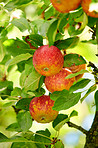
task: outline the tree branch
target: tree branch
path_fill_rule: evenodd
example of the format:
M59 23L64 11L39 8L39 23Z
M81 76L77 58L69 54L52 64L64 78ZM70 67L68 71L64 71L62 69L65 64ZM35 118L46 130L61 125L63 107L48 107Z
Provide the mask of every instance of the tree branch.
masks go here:
M75 128L76 129L87 135L88 133L88 131L83 128L82 127L75 124L69 121L68 123L67 121L68 126L71 127Z

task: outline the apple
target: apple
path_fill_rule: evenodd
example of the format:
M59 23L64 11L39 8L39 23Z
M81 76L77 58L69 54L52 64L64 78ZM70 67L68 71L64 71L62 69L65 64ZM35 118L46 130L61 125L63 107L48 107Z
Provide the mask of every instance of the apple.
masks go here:
M52 121L57 117L58 113L59 112L52 109L52 108L54 105L54 101L50 99L50 96L44 95L43 95L39 97L35 97L31 100L29 108L30 112L31 115L33 119L39 123L48 123Z
M49 92L50 90L51 94L52 92L57 91L62 91L64 89L69 90L69 89L72 85L75 80L75 77L68 79L66 79L64 78L70 74L72 74L72 73L69 69L65 68L61 68L63 69L58 73L52 76L47 76L45 79L45 85Z
M37 72L38 72L42 75L46 76L50 76L55 74L59 72L62 68L64 63L64 58L60 50L55 46L50 46L49 48L49 45L44 45L40 47L35 51L35 52L33 56L33 64Z
M97 3L94 5L92 5L92 10L90 6L90 5L92 1L93 0L82 0L82 1L81 5L85 13L89 16L93 17L98 18L98 12L97 13L98 10L98 5L97 7L98 3ZM94 6L96 5L96 9L97 11L95 11L95 7Z
M71 67L67 67L68 69L72 71L72 73L76 73L82 70L83 68L85 71L86 67L86 64L77 65L77 67L74 63ZM84 74L80 74L77 76L75 76L76 81L81 78L82 78Z
M68 13L68 12L76 9L77 7L78 9L79 4L80 6L81 0L50 0L52 4L55 9L62 13Z

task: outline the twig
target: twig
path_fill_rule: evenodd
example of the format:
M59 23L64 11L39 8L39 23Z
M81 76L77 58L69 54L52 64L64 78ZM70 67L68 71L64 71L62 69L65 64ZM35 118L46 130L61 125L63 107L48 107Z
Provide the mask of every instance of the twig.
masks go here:
M75 124L69 121L68 123L67 121L67 123L69 127L73 127L73 128L77 129L83 133L87 135L88 133L88 131L83 128L82 127Z

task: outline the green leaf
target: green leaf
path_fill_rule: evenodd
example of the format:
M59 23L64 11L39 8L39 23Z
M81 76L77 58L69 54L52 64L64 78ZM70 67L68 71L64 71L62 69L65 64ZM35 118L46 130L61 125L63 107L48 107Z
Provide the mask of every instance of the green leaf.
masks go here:
M49 47L50 46L54 44L57 31L58 20L55 20L49 27L47 34L48 39L49 43Z
M11 96L21 96L21 88L15 87L11 93Z
M10 124L6 129L6 130L11 131L15 131L20 132L21 130L21 128L20 128L18 123L17 122Z
M69 117L78 116L78 112L74 110L73 110L70 115L71 116Z
M50 143L51 145L51 139L49 138L51 134L48 129L44 129L46 130L41 130L36 132L35 135L35 142L38 148L46 148L46 144L48 147L49 148L51 148ZM36 143L40 141L40 144ZM44 143L45 143L45 144L44 145Z
M25 91L31 90L32 91L36 90L38 88L39 82L41 76L37 71L33 70L28 76L25 80L24 85L25 86L23 86Z
M80 102L81 100L81 104L87 96L92 92L96 90L97 86L95 84L91 86L86 93L81 99Z
M57 131L61 130L59 129L62 128L62 127L65 123L69 121L69 119L68 115L60 114L59 113L57 117L52 123L52 125L55 130Z
M68 38L64 40L59 40L54 43L54 46L58 47L61 51L63 49L73 48L78 44L79 40L79 38L77 37L70 37L72 38Z
M66 54L64 57L64 67L71 67L74 63L77 67L77 65L86 64L86 62L84 58L80 55L76 54Z
M9 66L16 64L24 60L27 60L32 57L32 55L28 53L24 54L22 54L18 55L12 59L10 63L9 62Z
M73 74L70 74L64 78L67 79L72 78L79 75L79 74L88 73L90 72L88 71L83 69L78 72Z
M34 50L30 49L29 45L25 42L19 39L7 39L9 40L5 40L4 43L3 43L6 48L7 52L14 57L21 54L25 54L28 53L33 54L34 52Z
M9 11L11 11L15 8L18 8L20 6L25 5L30 2L32 1L30 0L26 0L22 1L24 0L20 0L14 1L16 0L10 0L12 1L8 1L8 3L3 7Z
M69 94L69 91L64 89L65 90L60 91L56 91L51 94L50 95L51 100L52 100L56 101L59 97L63 97Z
M32 119L30 114L27 110L27 112L19 112L17 116L17 120L20 127L22 131L28 131L32 125Z
M0 63L2 61L5 55L4 47L2 42L0 40Z
M16 105L15 107L19 109L23 109L24 110L29 111L29 105L32 99L30 98L24 98L20 100L19 100Z
M58 111L63 110L69 109L71 107L78 103L79 100L81 96L81 95L80 91L79 93L74 93L68 94L64 96L59 97L55 102L53 108L53 109Z
M29 34L29 39L28 40L31 44L37 48L40 46L43 46L43 37L41 35L37 34L31 34L30 36Z
M55 143L54 147L55 145L55 148L64 148L64 145L61 140L59 140Z
M94 95L95 99L96 109L97 112L98 110L98 89L95 93L95 97Z
M63 14L63 17L61 17L59 25L59 27L58 27L60 32L63 33L64 33L64 28L68 23L68 19L67 21L69 14Z
M24 32L26 30L30 30L30 27L28 21L23 17L19 18L20 19L15 18L10 22L17 27L21 32Z
M7 142L5 141L9 138L7 137L2 133L0 131L0 142Z
M46 20L50 18L50 17L54 15L54 7L52 5L47 9L45 11L45 18Z
M30 142L14 142L13 144L12 142L11 148L37 148L37 147L34 143Z
M71 86L69 90L71 93L79 89L81 89L85 87L91 80L89 79L83 79L77 82L73 85Z

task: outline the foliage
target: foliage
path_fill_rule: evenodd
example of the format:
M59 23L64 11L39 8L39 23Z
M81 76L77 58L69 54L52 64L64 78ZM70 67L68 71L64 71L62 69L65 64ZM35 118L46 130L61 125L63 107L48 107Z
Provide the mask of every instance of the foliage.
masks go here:
M7 126L5 130L16 132L14 136L9 137L5 134L1 132L0 135L0 142L12 142L11 148L46 148L52 148L53 145L56 148L64 148L62 141L57 137L53 137L48 129L39 131L37 131L34 133L30 130L33 120L30 115L29 110L29 104L33 97L37 97L43 95L46 91L44 87L44 76L42 76L35 70L33 66L32 59L34 53L37 48L45 44L53 45L59 48L63 52L67 53L69 49L73 49L82 43L85 51L85 43L97 46L98 40L98 22L97 18L88 17L84 12L80 6L77 10L67 13L60 13L53 8L49 1L45 0L8 0L0 1L0 2L0 96L2 101L9 100L8 106L12 106L16 114L16 122L15 122ZM94 76L95 80L91 87L89 84L93 80L86 78L80 79L71 86L69 90L65 90L54 92L50 95L51 99L55 101L53 108L55 110L60 111L68 109L75 105L79 102L83 102L88 95L94 91L96 91L95 95L95 103L98 112L98 100L97 102L98 90L96 92L98 80L97 81L98 68L90 65L90 69L88 66L88 70L82 70L74 74L69 75L66 79L85 73L90 73ZM81 55L79 58L77 53L75 54L68 54L64 56L64 67L70 67L74 63L78 65L89 63L90 61ZM52 123L52 127L58 132L73 116L77 116L78 112L74 110L70 115L63 114L59 114L56 119ZM15 86L13 81L9 80L9 76L14 67L16 67L16 71L18 71L20 75L19 80L19 85ZM92 31L92 37L88 40L81 40L80 36L87 27L89 27L88 31ZM16 34L16 37L10 36L10 34L13 29L18 31L17 32L22 35L20 36ZM27 8L31 9L31 8L35 9L34 14L33 15L31 11L30 18L26 10ZM30 45L26 41L26 36L30 36L28 40L33 48L30 48ZM0 106L0 113L4 108ZM91 52L86 54L91 56ZM66 32L67 30L68 37L66 37ZM88 86L88 89L85 88ZM83 93L85 90L85 94Z

